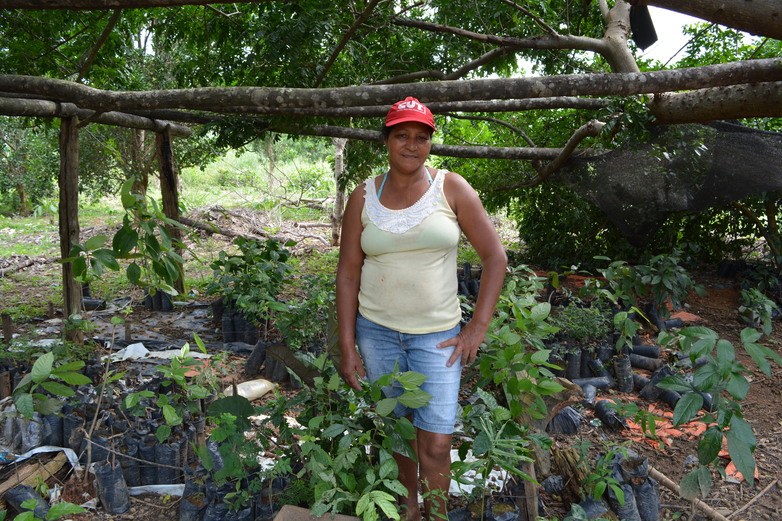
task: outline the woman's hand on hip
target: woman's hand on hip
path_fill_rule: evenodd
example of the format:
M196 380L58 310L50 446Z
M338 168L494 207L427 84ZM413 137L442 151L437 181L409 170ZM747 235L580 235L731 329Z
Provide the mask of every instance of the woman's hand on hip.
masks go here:
M437 345L438 348L443 348L451 346L456 346L446 365L450 368L457 359L461 359L461 366L471 365L476 360L480 344L484 341L486 332L472 322L468 322L458 335Z

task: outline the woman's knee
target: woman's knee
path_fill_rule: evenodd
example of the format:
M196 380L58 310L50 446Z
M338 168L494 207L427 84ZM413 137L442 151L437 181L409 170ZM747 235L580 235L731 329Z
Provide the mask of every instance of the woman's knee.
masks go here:
M419 430L417 436L417 440L418 456L420 461L448 462L450 465L450 453L452 445L452 435L448 434L433 433L425 431Z

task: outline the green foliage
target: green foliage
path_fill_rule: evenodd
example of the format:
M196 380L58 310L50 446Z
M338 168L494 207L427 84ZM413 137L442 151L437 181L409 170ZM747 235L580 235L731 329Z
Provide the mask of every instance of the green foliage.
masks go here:
M606 267L598 270L605 282L591 281L582 288L583 295L601 298L623 307L638 306L643 302L648 300L652 302L663 316L667 317L669 313L667 306L668 301L676 308L681 307L683 299L692 291L702 294L703 288L696 284L685 268L681 264L680 250L675 250L671 255L656 255L643 264L633 266L622 260L613 261ZM598 255L597 260L611 261L608 257Z
M770 335L773 328L773 322L774 312L780 312L778 304L773 300L766 296L759 288L741 289L740 298L739 315L747 322L754 327L759 327L765 335Z
M615 346L617 352L624 352L632 348L633 343L633 339L641 326L633 317L632 313L640 313L637 309L633 307L630 312L625 311L621 311L615 314L613 321L615 330L618 334Z
M685 393L675 406L673 420L675 426L692 421L703 407L705 392L712 397L712 412L703 414L698 420L710 425L698 443L699 468L684 477L681 483L682 495L688 498L705 495L711 487L711 477L706 467L716 462L724 437L732 461L751 486L754 481L755 464L753 454L756 442L751 426L743 417L741 403L749 391L750 383L746 376L752 372L736 359L735 348L731 342L720 338L713 330L702 327L688 327L675 334L665 333L659 338L662 345L675 345L695 363L695 359L704 358L708 361L697 369L690 380L680 375L668 376L660 382L659 387ZM741 331L741 341L744 349L767 376L771 374L770 360L782 365L782 358L773 350L757 342L763 334L753 329L747 328Z
M287 346L293 350L306 350L313 347L326 344L328 332L328 312L335 304L336 297L333 274L324 276L304 276L296 282L305 291L304 296L287 301L287 310L275 313L275 325L281 332Z
M571 302L571 304L556 309L551 316L552 325L559 328L561 334L567 338L584 343L602 340L611 333L612 329L610 319L606 311L598 305L591 306L583 305L579 302Z
M552 364L547 363L551 351L545 348L544 340L558 330L547 322L551 307L549 303L535 303L535 296L542 287L541 280L527 267L519 267L512 270L499 301L496 315L491 324L485 346L480 350L477 362L480 369L480 377L477 384L478 388L498 388L497 399L500 404L508 409L514 418L527 411L535 417L544 417L547 409L541 397L561 391L562 387L553 381Z
M581 485L584 494L592 497L596 500L602 498L606 491L610 489L615 495L620 504L624 504L624 492L619 483L613 476L613 462L616 457L625 453L625 448L608 445L604 447L605 451L598 456L594 461L594 465L590 465L591 456L590 455L591 442L587 440L582 440L575 445L579 450L580 459L578 464L590 470Z
M86 512L86 508L67 502L62 502L52 505L44 518L42 519L35 516L33 511L36 507L37 503L35 499L28 499L23 502L21 508L25 510L13 518L16 521L55 521L67 516ZM0 521L4 520L6 512L2 511L0 514Z
M58 411L64 404L63 398L68 398L76 395L72 387L91 383L89 378L78 372L85 364L80 360L57 364L54 352L49 352L43 354L36 359L30 371L22 378L13 391L13 398L18 414L31 419L36 412L42 415L52 414Z
M162 373L163 380L160 384L167 392L156 393L148 390L144 390L127 394L123 401L123 406L132 413L140 417L145 417L153 409L161 411L165 422L158 427L156 433L158 440L162 443L170 436L172 427L182 424L186 413L195 414L199 413L199 400L206 398L211 394L212 390L198 384L190 382L186 375L190 370L203 368L203 362L190 355L190 343L185 343L179 355L173 357L168 365L159 365L156 370ZM206 352L205 346L199 337L194 334L196 343L202 352Z
M398 480L398 468L393 456L395 452L415 458L410 442L414 437L416 431L408 419L394 417L393 411L398 402L415 409L429 402L430 396L419 388L425 377L413 371L388 375L371 384L365 381L362 391L353 390L346 385L323 355L314 364L321 367L323 376L317 377L313 388L306 388L291 400L281 396L271 406L271 422L278 427L280 443L295 443L298 439L298 448L279 455L283 460L302 465L296 476L308 483L313 493L312 514L317 515L343 513L360 516L366 521L375 521L381 516L399 520L399 513L394 505L395 495L407 495L407 490ZM285 413L293 408L299 409L298 421L301 427L290 427L285 420ZM402 393L396 398L384 397L383 388L388 386L400 387Z
M526 432L512 417L510 410L498 404L494 396L479 388L477 393L483 403L477 403L466 406L463 411L464 429L465 435L473 440L460 444L458 453L460 460L452 463L451 467L453 479L458 483L475 486L473 490L480 499L482 512L487 492L491 486L489 476L493 469L499 468L512 475L533 481L535 479L520 470L520 465L525 462L532 462L529 446L532 443ZM475 459L470 461L467 457L470 450ZM474 479L465 477L474 472Z
M288 312L288 306L277 298L283 286L289 283L288 276L292 269L287 262L291 253L285 248L295 243L283 244L275 239L268 239L264 242L239 237L233 242L239 249L238 253L228 254L221 250L217 259L210 264L214 274L214 278L207 288L207 293L222 295L230 306L234 306L249 318L259 322L268 319L273 312Z

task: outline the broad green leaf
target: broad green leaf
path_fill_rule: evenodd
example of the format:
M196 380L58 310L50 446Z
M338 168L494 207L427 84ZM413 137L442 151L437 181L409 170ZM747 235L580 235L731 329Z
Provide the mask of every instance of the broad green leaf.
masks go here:
M698 468L685 475L680 482L680 493L682 497L690 501L699 497L706 497L711 488L712 484L711 474L706 466L699 466Z
M88 239L84 244L84 249L89 250L96 250L104 245L107 241L107 236L103 235L97 235Z
M333 424L328 427L321 432L321 437L326 439L335 437L343 433L346 429L345 425L339 423Z
M156 431L156 437L160 443L164 443L170 437L171 433L171 429L170 425L166 424L161 424Z
M76 394L72 388L57 382L51 381L45 381L40 384L45 390L52 394L56 396L67 397L71 397Z
M49 512L47 516L48 519L58 519L64 516L68 515L82 513L87 511L84 507L67 502L61 502L55 504L50 507Z
M718 360L722 363L728 362L732 362L735 358L735 352L734 347L729 341L724 339L720 339L717 343L717 356Z
M398 401L405 406L413 408L420 408L427 404L431 400L432 396L423 390L419 389L415 391L407 391L398 397Z
M113 271L118 271L120 267L116 259L113 250L101 249L93 252L94 258L100 265Z
M735 400L743 400L747 395L750 388L750 384L744 376L740 374L732 374L728 382L726 389Z
M479 457L488 452L491 447L491 441L485 432L481 432L474 438L472 450L474 455Z
M735 415L731 418L730 429L724 433L728 443L728 450L732 461L750 485L753 485L754 481L755 463L752 454L756 446L756 440L750 424L745 420Z
M408 371L399 375L398 378L399 383L407 390L411 390L415 388L419 387L425 382L428 377L420 373L413 371Z
M698 392L692 392L684 395L679 399L675 406L673 418L674 426L678 426L688 422L699 412L703 405L703 398Z
M120 257L124 257L130 253L136 246L138 242L138 233L128 225L125 225L117 231L112 241L112 247L115 253Z
M128 280L131 284L138 285L140 281L142 272L141 268L134 262L132 262L127 266L126 272Z
M48 397L34 404L35 411L43 415L57 414L62 408L64 404L62 400L52 397Z
M684 392L691 391L692 388L681 375L676 374L664 378L656 385L659 387L665 389L673 390L679 392Z
M741 332L741 342L746 344L747 343L754 343L762 337L762 333L752 328L744 328Z
M392 413L395 408L397 403L397 399L388 398L379 401L375 408L376 413L381 416L388 416Z
M50 352L44 354L37 359L33 365L31 373L32 382L39 383L49 378L51 374L54 358L54 354Z
M389 458L380 465L379 474L380 478L383 479L393 478L395 479L398 473L398 466L393 458Z
M530 318L535 321L538 322L545 320L550 314L551 310L551 304L548 302L544 302L535 305L531 310Z
M59 378L68 384L76 386L85 385L92 383L92 381L88 377L83 374L69 371L63 372L58 372L61 367L54 370L53 376Z
M556 393L561 391L565 388L562 385L552 380L545 379L538 381L537 388L539 393L543 395L547 395Z
M14 403L18 412L25 417L30 418L34 415L33 399L32 395L28 393L20 393L14 395Z
M398 521L400 518L399 512L394 503L395 502L395 498L389 494L383 491L374 491L370 494L374 495L373 499L376 504L383 512L387 517Z
M698 454L699 462L703 465L708 465L716 459L722 446L722 432L714 426L710 426L705 432L698 444Z

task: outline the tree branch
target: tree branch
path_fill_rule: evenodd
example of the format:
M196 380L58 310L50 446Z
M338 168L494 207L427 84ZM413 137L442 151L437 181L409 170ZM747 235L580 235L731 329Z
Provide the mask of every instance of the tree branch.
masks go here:
M97 56L99 49L101 48L116 25L121 15L122 11L121 9L117 9L113 13L110 19L94 46L90 49L89 53L84 56L75 81L79 82L83 79L86 72L92 64Z
M754 117L782 117L782 82L769 82L767 83L753 83L701 89L683 93L656 96L649 106L650 110L654 115L658 124L670 124L700 122L708 122L718 120Z
M605 125L605 123L596 120L592 120L577 129L573 134L559 154L548 164L534 178L511 185L495 188L491 191L502 191L513 190L524 187L529 187L538 185L542 183L562 166L571 156L577 147L585 138L597 136Z
M28 76L0 75L0 91L34 94L42 98L77 103L82 107L100 111L129 111L174 108L200 110L206 107L231 107L326 108L389 105L406 96L414 96L427 103L449 101L539 98L581 95L636 95L763 82L782 82L782 57L742 62L737 62L699 67L634 73L563 75L544 77L487 79L435 82L396 85L356 86L322 89L258 87L212 87L150 91L107 91L57 79Z
M293 2L297 0L166 0L0 0L0 9L49 10L110 10L119 9L173 7L188 5L200 5L228 3L251 3L269 1Z
M757 35L770 37L782 41L782 4L777 0L755 0L748 2L701 0L628 0L635 5L650 5L689 15L698 18Z
M464 146L433 144L431 150L431 154L450 157L499 159L524 160L537 160L554 159L562 153L563 149L559 148L492 147L488 146ZM379 131L322 125L317 125L302 128L296 127L270 127L269 131L288 134L294 134L336 138L342 138L381 143L382 139ZM598 152L584 152L585 157L604 153L604 151Z
M361 25L371 14L377 4L385 0L372 0L366 8L347 31L328 59L313 86L318 87L333 64L341 51L347 44Z
M553 36L559 36L557 31L540 18L525 7L521 6L510 0L501 0L505 3L513 7L527 16L534 20L543 30L547 32Z
M45 100L24 99L0 97L0 114L10 116L43 117L60 117L76 115L81 121L91 119L95 115L94 111L79 108L69 103L62 104ZM156 132L162 132L166 127L170 127L172 136L179 137L188 137L193 133L190 128L157 119L116 112L105 112L92 119L94 122L128 128L135 128L149 130Z
M605 44L599 39L570 35L542 35L529 38L520 38L488 35L450 26L417 20L396 17L391 20L394 24L418 29L434 33L450 34L486 44L492 44L514 50L525 49L570 49L590 51L602 54L605 50Z

